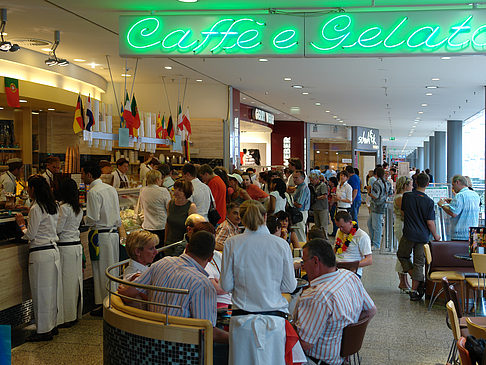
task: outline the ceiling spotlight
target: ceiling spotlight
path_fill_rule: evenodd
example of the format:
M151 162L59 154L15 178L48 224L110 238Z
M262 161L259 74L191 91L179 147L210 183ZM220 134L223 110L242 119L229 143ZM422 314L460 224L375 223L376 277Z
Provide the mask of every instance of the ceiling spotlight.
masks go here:
M27 100L21 99L18 101L21 103L27 103Z
M421 105L422 107L426 107L429 105L425 103L422 103Z
M85 62L86 60L85 59L75 58L74 61L77 62Z
M301 89L304 87L301 85L292 85L292 87L297 89Z
M418 114L423 114L424 112L423 111L419 111Z
M45 59L45 64L48 66L55 66L53 65L65 66L69 65L69 62L65 59L58 58L55 53L58 46L60 42L60 31L55 30L57 31L54 31L54 42L52 47L49 52L49 57L46 61Z
M264 58L260 58L259 61L260 62L268 62L268 59Z
M5 107L0 107L0 110L3 110L4 108Z
M52 108L49 108L46 110L50 111L54 111L56 109Z
M440 78L433 78L430 80L435 81L440 81Z
M434 94L430 93L427 93L424 95L428 96L432 96Z
M165 66L164 68L168 70L171 70L173 68L170 66Z
M316 106L320 106L322 104L320 102L316 102L315 104Z
M133 75L127 74L121 74L122 77L130 77Z
M11 42L5 41L4 36L8 34L5 31L6 24L7 20L7 9L1 9L1 15L0 32L0 36L1 40L0 45L0 51L7 52L9 51L12 52L18 51L21 47L17 44L12 44Z
M196 79L196 82L203 82L203 80L201 79Z
M35 115L39 115L39 112L32 111L32 113L30 114Z
M284 81L290 81L293 80L289 77L284 77Z
M302 92L302 95L308 95L310 93L306 92Z
M452 58L448 56L445 56L440 58L443 60L449 60Z
M330 113L330 110L327 110L324 112L329 113Z

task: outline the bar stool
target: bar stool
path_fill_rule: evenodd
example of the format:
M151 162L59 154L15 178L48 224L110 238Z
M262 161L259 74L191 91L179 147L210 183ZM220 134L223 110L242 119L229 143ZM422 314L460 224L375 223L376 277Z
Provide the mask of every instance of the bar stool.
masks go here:
M475 315L477 310L477 294L479 290L484 291L486 288L486 254L473 253L472 258L475 272L479 274L478 277L466 278L466 299L468 299L468 288L471 288L474 292L474 303Z

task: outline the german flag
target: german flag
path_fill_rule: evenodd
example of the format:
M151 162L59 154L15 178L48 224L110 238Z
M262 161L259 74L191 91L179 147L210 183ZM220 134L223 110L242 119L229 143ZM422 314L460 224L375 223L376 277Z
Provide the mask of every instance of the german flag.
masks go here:
M75 112L73 127L74 133L78 133L84 130L85 129L84 114L82 103L82 100L80 94L78 94L78 98L76 107Z
M168 121L167 132L168 136L170 140L174 141L174 132L172 116L170 116Z

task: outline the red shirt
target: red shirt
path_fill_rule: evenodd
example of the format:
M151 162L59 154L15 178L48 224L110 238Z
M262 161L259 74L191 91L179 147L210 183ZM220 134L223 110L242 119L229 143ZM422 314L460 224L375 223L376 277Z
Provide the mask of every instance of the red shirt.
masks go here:
M214 198L215 199L216 209L221 217L218 223L222 223L226 218L226 186L222 179L218 176L214 176L208 183Z
M250 184L250 185L246 187L246 190L250 196L253 200L257 200L267 198L269 195L266 193L260 188L254 184Z

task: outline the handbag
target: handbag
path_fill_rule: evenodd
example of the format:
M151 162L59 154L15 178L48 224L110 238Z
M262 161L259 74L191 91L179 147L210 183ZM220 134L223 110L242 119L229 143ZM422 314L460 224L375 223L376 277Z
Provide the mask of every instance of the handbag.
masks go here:
M214 226L216 226L221 218L220 214L219 213L216 209L214 205L214 202L211 196L210 203L210 207L208 211L208 221Z
M289 215L290 217L291 224L301 223L303 219L303 215L301 211L293 205L293 200L291 196L289 196L286 192L287 202L285 210Z

